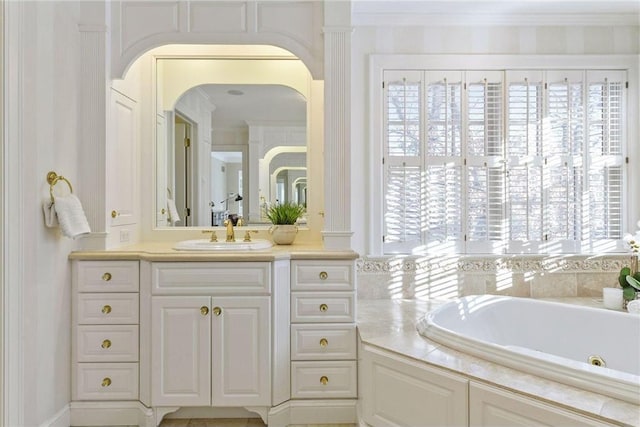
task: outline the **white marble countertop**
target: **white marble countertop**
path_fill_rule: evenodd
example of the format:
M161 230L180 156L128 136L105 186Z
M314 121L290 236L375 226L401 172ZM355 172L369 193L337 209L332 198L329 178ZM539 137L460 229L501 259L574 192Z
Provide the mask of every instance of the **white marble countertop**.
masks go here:
M352 260L360 256L355 252L348 250L337 251L324 249L322 245L304 244L282 245L274 245L270 248L261 250L223 251L197 251L179 250L173 249L177 242L147 242L139 244L106 250L82 250L73 252L69 255L69 259L86 260L136 260L159 261L192 261L196 262L217 261L271 261L282 259L312 260L317 259Z
M372 300L360 299L358 303L357 325L359 334L363 343L406 356L425 363L463 375L475 380L490 384L557 405L562 406L583 414L621 425L640 426L640 406L538 377L493 363L449 348L419 335L415 325L424 315L446 301L434 300L413 300L391 299ZM568 303L602 307L602 301L594 298L556 298L552 300Z

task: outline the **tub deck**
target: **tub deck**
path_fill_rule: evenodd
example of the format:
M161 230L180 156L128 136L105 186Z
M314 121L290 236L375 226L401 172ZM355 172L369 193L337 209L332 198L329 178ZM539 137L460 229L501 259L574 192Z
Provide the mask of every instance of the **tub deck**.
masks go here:
M593 417L620 424L640 427L640 406L577 387L555 382L460 352L423 337L417 332L416 325L425 315L446 302L434 300L365 300L358 300L358 330L360 338L363 343L400 354L431 365L464 375L472 379L495 385L554 404L564 406ZM602 302L593 298L564 298L553 300L568 303L602 308Z

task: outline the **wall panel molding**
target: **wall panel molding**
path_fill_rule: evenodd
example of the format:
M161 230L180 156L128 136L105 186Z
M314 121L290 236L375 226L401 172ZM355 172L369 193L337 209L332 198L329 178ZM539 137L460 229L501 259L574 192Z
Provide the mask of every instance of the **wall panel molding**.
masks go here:
M175 1L152 0L144 1L111 2L111 78L121 78L134 60L151 48L173 43L194 44L271 44L289 50L302 60L316 79L323 79L323 42L321 28L323 20L322 2L313 1L275 2L266 0L260 1L244 1L189 0Z

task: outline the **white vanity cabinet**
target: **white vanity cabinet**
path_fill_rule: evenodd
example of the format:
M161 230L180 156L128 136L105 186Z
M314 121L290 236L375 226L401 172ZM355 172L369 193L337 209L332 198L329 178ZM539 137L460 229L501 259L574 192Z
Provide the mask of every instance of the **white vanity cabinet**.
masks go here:
M272 309L289 309L278 305L271 285L280 279L274 276L273 262L154 262L147 265L150 276L150 376L150 406L169 406L268 407L272 405L271 381L272 349L272 337L277 333L272 326ZM279 291L288 294L288 277L285 283ZM289 272L287 260L284 271Z
M139 261L87 261L73 260L72 268L72 400L77 402L82 401L126 400L137 401L139 396L138 379L139 363Z
M291 266L291 359L292 399L311 399L338 398L349 399L357 397L357 385L355 309L356 305L354 260L292 260Z
M269 354L270 318L269 297L153 296L152 301L152 357L151 398L153 406L270 406L270 358Z

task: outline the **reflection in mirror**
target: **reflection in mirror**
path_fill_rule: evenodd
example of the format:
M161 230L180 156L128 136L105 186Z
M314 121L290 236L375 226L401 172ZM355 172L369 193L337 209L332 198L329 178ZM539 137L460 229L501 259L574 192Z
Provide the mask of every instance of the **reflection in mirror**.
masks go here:
M246 223L267 223L264 213L269 204L286 201L294 201L307 205L307 158L306 99L294 89L280 85L243 85L205 84L189 89L178 98L173 111L164 111L164 116L173 119L164 136L170 149L163 150L166 160L157 164L164 163L169 205L174 202L179 220L175 221L171 205L165 220L158 218L157 226L220 226L227 217L243 217Z
M243 197L243 176L244 172L243 159L244 158L243 151L239 151L237 147L232 147L216 146L211 154L211 188L212 200L210 201L211 213L211 226L222 226L224 221L230 214L239 217L244 216Z

